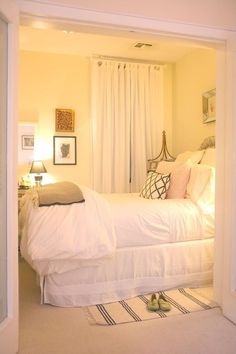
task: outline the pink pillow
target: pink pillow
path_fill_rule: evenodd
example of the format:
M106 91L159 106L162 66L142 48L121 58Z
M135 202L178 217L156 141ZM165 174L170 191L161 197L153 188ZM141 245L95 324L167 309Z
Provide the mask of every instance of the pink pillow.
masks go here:
M187 186L190 176L190 172L192 164L190 160L188 160L188 161L180 165L175 167L171 173L170 182L169 188L167 192L167 199L170 199L185 198L186 194Z
M163 161L159 162L157 169L157 172L162 173L171 173L170 178L170 183L169 188L167 192L166 198L169 199L176 199L180 198L181 199L186 197L187 185L189 181L191 168L193 164L191 160L187 160L186 162L181 162L183 163L176 161L175 162Z

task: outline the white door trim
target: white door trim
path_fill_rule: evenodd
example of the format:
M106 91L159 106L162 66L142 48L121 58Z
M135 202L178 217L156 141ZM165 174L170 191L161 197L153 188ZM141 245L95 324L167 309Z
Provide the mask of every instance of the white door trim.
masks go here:
M226 81L225 90L226 94L225 101L225 145L225 173L223 182L224 186L225 202L224 208L221 213L224 214L224 232L221 236L223 239L223 245L222 249L223 253L222 274L222 306L224 315L236 323L236 241L236 40L235 36L233 36L227 40L226 61Z
M2 16L8 24L8 81L7 104L7 317L4 321L0 323L0 354L15 354L18 350L18 245L17 198L17 175L16 171L17 163L17 148L15 142L17 138L17 100L16 96L17 88L18 38L19 18L19 11L16 3L12 0L2 0L0 6L0 12Z
M166 21L136 16L102 12L103 11L95 11L83 9L76 7L57 5L38 1L36 2L29 0L19 0L20 9L22 14L34 15L36 17L51 18L65 20L75 21L79 23L96 27L104 27L113 29L115 28L124 31L137 30L137 32L145 32L152 33L162 32L170 36L176 35L196 39L196 35L201 38L211 39L217 41L227 39L226 31L224 29L212 28L208 26L194 25L182 22Z

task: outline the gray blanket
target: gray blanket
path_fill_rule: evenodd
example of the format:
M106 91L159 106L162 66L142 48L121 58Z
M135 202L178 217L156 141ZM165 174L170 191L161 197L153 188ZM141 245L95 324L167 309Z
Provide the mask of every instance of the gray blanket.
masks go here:
M38 194L39 202L39 206L65 205L67 205L75 203L80 203L85 202L82 192L79 187L75 184L71 182L56 182L58 183L48 184L43 186L37 190Z

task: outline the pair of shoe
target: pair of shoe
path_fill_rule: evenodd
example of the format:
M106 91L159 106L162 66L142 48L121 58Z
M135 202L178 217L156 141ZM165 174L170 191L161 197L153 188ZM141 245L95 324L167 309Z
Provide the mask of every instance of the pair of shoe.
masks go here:
M156 294L152 294L151 298L148 302L147 305L147 309L150 311L158 311L159 309L163 311L170 311L171 309L171 304L167 301L163 295L159 295L158 299L157 300Z

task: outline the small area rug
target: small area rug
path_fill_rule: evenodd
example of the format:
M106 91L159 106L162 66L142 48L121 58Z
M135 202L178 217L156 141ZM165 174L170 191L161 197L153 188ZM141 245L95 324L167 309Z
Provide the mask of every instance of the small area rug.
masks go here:
M165 291L156 293L157 296L161 294L165 296L166 300L171 304L171 310L168 312L164 312L159 310L155 312L149 311L147 309L147 303L151 296L151 294L147 295L142 295L129 299L106 304L102 304L86 307L85 309L88 319L91 324L104 325L114 325L131 322L137 322L147 320L170 317L171 316L181 314L188 314L192 312L211 309L218 306L217 304L212 301L210 297L203 296L200 289L181 288L181 289Z

